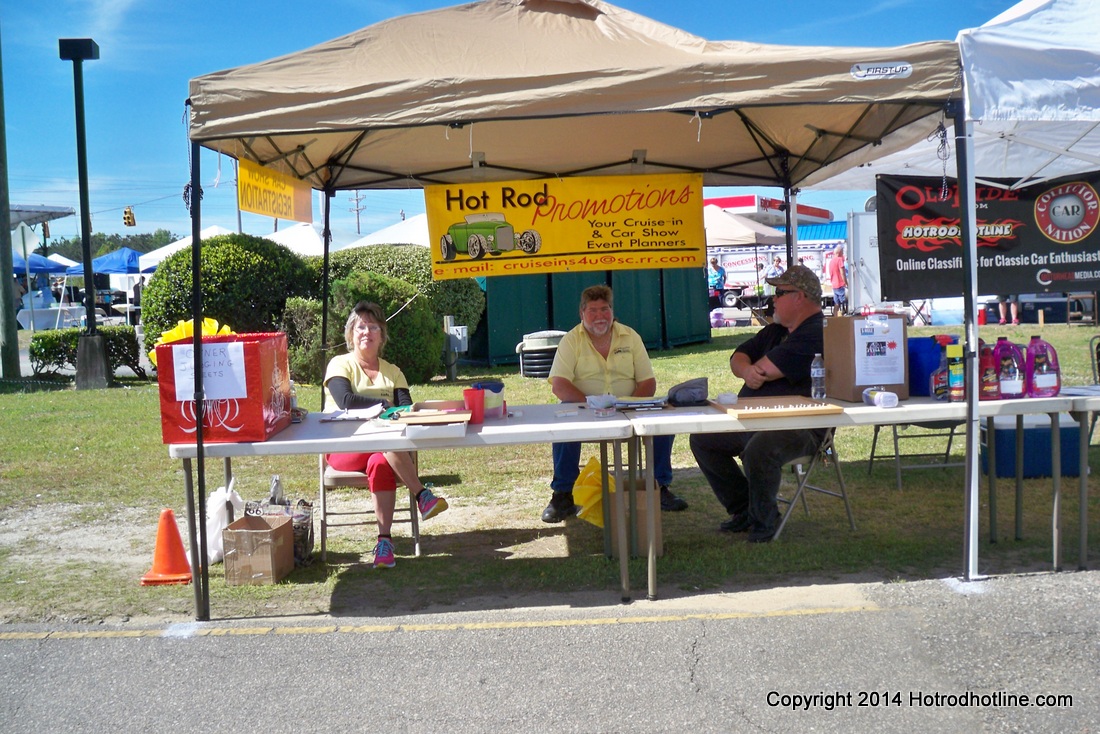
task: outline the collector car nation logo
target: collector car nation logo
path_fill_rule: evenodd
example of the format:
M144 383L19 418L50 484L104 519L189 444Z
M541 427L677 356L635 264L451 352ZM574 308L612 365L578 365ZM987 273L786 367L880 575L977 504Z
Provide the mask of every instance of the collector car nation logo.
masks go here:
M1059 185L1042 194L1037 198L1034 210L1036 222L1044 236L1053 241L1063 244L1074 244L1086 238L1095 230L1100 219L1100 198L1090 184L1082 182L1073 182Z

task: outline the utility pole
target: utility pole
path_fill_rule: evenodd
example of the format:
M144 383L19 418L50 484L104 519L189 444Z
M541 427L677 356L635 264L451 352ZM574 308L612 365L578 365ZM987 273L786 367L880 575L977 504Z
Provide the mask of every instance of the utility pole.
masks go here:
M12 275L13 269L13 260L11 252L11 222L6 149L6 133L3 97L2 66L0 66L0 375L6 379L15 379L20 377L20 368Z
M366 208L362 203L364 198L362 192L358 190L353 192L352 199L354 206L348 210L356 214L356 227L357 235L361 235L360 224L360 212Z

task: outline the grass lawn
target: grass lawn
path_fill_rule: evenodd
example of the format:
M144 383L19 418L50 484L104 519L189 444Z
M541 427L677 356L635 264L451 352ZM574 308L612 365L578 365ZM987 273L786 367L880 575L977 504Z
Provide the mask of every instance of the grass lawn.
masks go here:
M158 394L155 382L129 380L112 389L77 392L66 382L31 379L0 384L0 622L187 620L195 613L191 586L141 587L138 578L150 568L160 510L174 509L182 532L186 527L181 466L169 460L160 435ZM550 604L563 592L590 592L610 602L617 599L618 563L604 557L601 530L580 520L546 526L538 518L549 496L551 466L549 446L517 446L478 450L420 452L421 472L451 502L451 510L421 526L424 555L413 559L411 541L395 526L398 564L392 572L375 572L367 564L374 537L365 528L337 529L330 537L329 562L295 570L283 584L265 587L226 587L219 565L211 573L211 608L214 618L308 614L383 615L419 609L478 604L506 608L538 598ZM959 574L963 568L963 468L905 471L903 490L896 489L892 461L877 461L868 472L872 428L840 430L836 442L858 529L850 531L841 502L817 495L809 497L811 515L796 511L779 542L756 547L716 529L724 515L694 463L684 436L674 446L675 491L691 503L687 512L663 514L665 553L657 567L661 596L857 579L891 582ZM1049 569L1051 557L1051 480L1025 481L1023 539L1014 539L1014 481L998 483L998 539L990 543L986 485L981 494L980 572L995 574ZM727 369L728 354L755 328L714 329L712 342L652 354L662 390L689 377L708 376L711 394L739 388ZM289 496L316 499L318 467L314 456L233 460L238 489L245 499L262 499L274 474L279 474ZM413 387L414 399L457 399L466 383L489 378L504 380L509 406L552 401L547 382L519 377L517 366L490 368L463 367L455 384L441 379ZM1084 327L1044 326L1041 334L1057 347L1065 385L1092 382L1086 344L1095 331ZM1066 478L1062 486L1063 556L1067 570L1077 566L1077 478ZM981 326L982 337L991 342L1001 334L1023 344L1038 326ZM1096 479L1092 479L1090 555L1100 550ZM644 558L631 561L631 587L644 591L647 576ZM320 387L301 386L298 399L305 408L319 408ZM221 483L221 462L207 461L205 478L208 493ZM962 327L911 328L911 336L962 332ZM363 502L363 492L336 492L337 503ZM1090 461L1096 467L1100 448L1091 446ZM961 461L964 444L960 439L952 452Z

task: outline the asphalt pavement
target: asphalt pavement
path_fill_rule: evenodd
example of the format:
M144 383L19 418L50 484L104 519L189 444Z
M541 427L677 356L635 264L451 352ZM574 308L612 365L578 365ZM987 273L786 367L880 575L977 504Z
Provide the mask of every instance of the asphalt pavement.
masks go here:
M1100 727L1100 615L1095 611L1100 571L1010 575L965 583L955 579L882 584L829 583L616 604L613 590L543 599L471 600L451 607L369 617L277 617L154 625L0 626L0 730L7 732L117 731L410 732L905 732L1096 732Z

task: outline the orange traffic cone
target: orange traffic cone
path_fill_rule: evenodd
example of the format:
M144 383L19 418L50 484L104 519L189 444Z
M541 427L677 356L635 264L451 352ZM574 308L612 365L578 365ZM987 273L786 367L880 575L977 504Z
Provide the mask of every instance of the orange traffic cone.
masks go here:
M158 531L155 545L153 566L151 570L141 578L141 585L187 584L191 582L192 574L172 509L163 509L160 517Z

